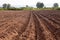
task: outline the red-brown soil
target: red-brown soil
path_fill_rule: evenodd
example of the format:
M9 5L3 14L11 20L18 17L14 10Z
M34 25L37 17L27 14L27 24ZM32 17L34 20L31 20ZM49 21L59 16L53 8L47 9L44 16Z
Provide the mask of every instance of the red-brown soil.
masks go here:
M0 11L0 40L60 40L60 11L56 10L43 10L39 11Z

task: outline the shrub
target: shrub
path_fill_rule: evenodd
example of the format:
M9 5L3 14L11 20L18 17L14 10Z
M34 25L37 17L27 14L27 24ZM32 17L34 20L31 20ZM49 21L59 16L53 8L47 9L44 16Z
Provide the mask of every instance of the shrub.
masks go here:
M60 10L60 8L56 8L56 10Z

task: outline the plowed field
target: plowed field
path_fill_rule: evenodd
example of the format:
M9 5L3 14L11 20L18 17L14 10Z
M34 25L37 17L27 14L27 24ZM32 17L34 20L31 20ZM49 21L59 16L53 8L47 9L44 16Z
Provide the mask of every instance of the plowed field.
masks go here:
M60 11L56 10L43 10L39 11L0 11L0 40L60 40Z

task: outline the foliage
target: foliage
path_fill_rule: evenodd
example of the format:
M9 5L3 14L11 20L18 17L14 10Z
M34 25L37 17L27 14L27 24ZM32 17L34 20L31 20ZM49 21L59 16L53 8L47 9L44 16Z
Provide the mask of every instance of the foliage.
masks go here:
M59 4L58 6L58 3L54 3L53 7L56 8L58 8Z
M1 6L0 10L60 10L60 8L59 8L57 3L54 4L54 7L48 8L49 7L44 7L44 4L40 2L37 2L36 6L38 7L36 8L31 7L27 5L25 6L27 7L19 7L21 8L12 7L10 6L12 5L4 3L3 5L3 9Z
M4 3L3 6L4 9L9 9L11 5L9 4Z
M22 10L33 10L33 7L26 7Z
M4 10L5 9L7 8L7 4L5 2L3 5Z
M35 8L32 10L54 10L51 8Z
M26 7L29 7L27 4Z
M60 8L56 8L56 10L60 10Z
M37 2L36 6L38 7L36 8L43 8L44 6L44 4L40 2Z
M10 4L7 4L7 9L11 8L10 7Z

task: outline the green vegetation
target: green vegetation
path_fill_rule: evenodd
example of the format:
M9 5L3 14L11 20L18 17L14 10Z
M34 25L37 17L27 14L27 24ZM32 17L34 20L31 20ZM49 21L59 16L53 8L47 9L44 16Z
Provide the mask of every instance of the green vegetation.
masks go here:
M44 4L40 2L37 2L36 6L38 7L36 8L43 8L44 6Z
M53 7L56 8L58 8L59 4L58 6L58 3L54 3Z
M49 8L48 7L44 7L44 3L38 2L37 1L36 6L38 8L31 7L27 5L25 6L27 7L19 7L21 8L12 7L11 4L6 4L5 2L2 6L1 8L0 6L0 10L60 10L60 8L58 4L59 3L55 3L54 2L53 7Z
M11 8L11 5L9 4L4 3L3 5L3 9L5 9L6 10Z

